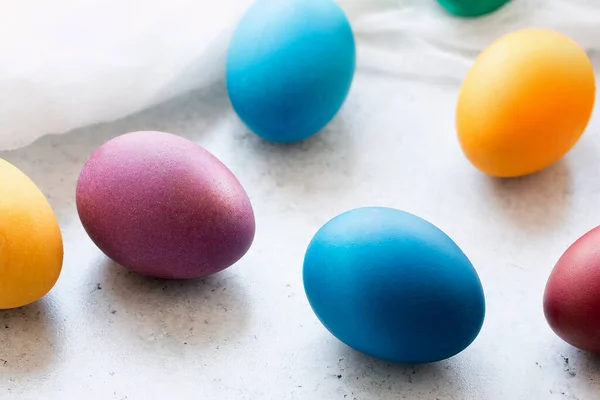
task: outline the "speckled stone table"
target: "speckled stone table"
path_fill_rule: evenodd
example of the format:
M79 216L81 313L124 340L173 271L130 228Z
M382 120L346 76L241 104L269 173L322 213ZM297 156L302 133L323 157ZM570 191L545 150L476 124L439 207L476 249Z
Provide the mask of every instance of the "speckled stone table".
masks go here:
M271 145L248 133L232 113L221 83L119 121L95 126L61 136L46 137L24 149L0 154L28 174L44 190L57 214L65 240L65 264L59 283L45 299L25 308L0 312L0 399L9 400L115 399L324 400L468 399L483 400L597 399L600 392L600 359L574 349L557 338L546 325L542 311L542 294L546 279L559 256L580 235L600 223L600 143L598 119L594 119L583 139L563 161L536 175L514 180L495 180L478 173L462 156L454 134L454 103L460 83L384 78L373 71L360 71L343 111L324 132L301 144ZM477 268L486 292L488 312L482 333L470 348L450 360L430 365L392 365L360 355L338 342L316 320L303 293L301 274L303 255L310 238L325 221L346 209L369 205L392 206L415 213L443 228L461 246ZM74 193L78 173L90 153L103 142L129 130L164 130L182 135L205 146L227 164L244 185L255 207L257 236L249 254L229 270L206 279L180 282L149 279L130 273L106 259L85 234L76 214Z

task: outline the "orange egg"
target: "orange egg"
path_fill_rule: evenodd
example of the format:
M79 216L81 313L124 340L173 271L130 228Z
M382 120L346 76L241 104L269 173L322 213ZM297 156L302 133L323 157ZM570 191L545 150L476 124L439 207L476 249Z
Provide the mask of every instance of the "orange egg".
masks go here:
M56 283L61 271L63 259L63 246L61 233L54 213L44 195L30 179L18 169L4 160L0 159L0 187L2 191L0 198L0 309L14 308L29 304L43 297Z
M563 157L576 143L583 133L590 119L595 100L595 78L592 64L584 50L570 38L558 32L542 29L528 29L511 33L499 39L481 54L466 76L460 91L457 109L457 129L460 145L467 158L476 168L490 175L500 177L516 177L536 172L545 168Z

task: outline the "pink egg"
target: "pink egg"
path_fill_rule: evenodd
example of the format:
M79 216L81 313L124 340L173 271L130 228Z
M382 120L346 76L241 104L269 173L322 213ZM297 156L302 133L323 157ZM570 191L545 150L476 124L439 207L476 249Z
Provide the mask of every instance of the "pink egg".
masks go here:
M201 146L187 139L164 132L133 132L114 138L97 149L91 156L82 170L77 184L76 199L77 208L82 224L92 240L107 256L123 266L141 274L160 278L183 279L203 277L223 270L240 260L252 245L255 232L255 219L249 198L238 180L226 166Z

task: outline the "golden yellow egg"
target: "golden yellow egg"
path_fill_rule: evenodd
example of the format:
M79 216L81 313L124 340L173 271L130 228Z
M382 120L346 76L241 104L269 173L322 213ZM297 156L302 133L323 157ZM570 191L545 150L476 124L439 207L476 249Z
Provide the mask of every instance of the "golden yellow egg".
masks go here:
M457 131L461 148L470 162L478 169L490 175L500 177L516 177L540 171L563 157L576 143L583 133L590 119L595 101L595 79L592 63L583 49L570 38L558 32L542 29L527 29L508 34L496 41L480 55L466 76L460 91L457 109Z
M29 304L39 299L49 292L56 283L61 271L63 259L63 246L61 233L54 212L44 195L32 181L18 169L4 160L0 159L0 309L14 308Z

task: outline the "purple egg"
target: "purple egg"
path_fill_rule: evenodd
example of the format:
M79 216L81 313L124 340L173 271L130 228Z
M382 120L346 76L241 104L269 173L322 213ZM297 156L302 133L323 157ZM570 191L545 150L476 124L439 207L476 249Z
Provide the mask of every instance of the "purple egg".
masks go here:
M76 192L76 205L82 224L92 240L107 256L123 266L141 274L160 278L185 279L202 277L221 271L238 261L250 249L255 233L255 219L250 201L243 187L229 169L203 147L182 137L162 132L133 132L115 138L102 145L90 157L80 174Z

